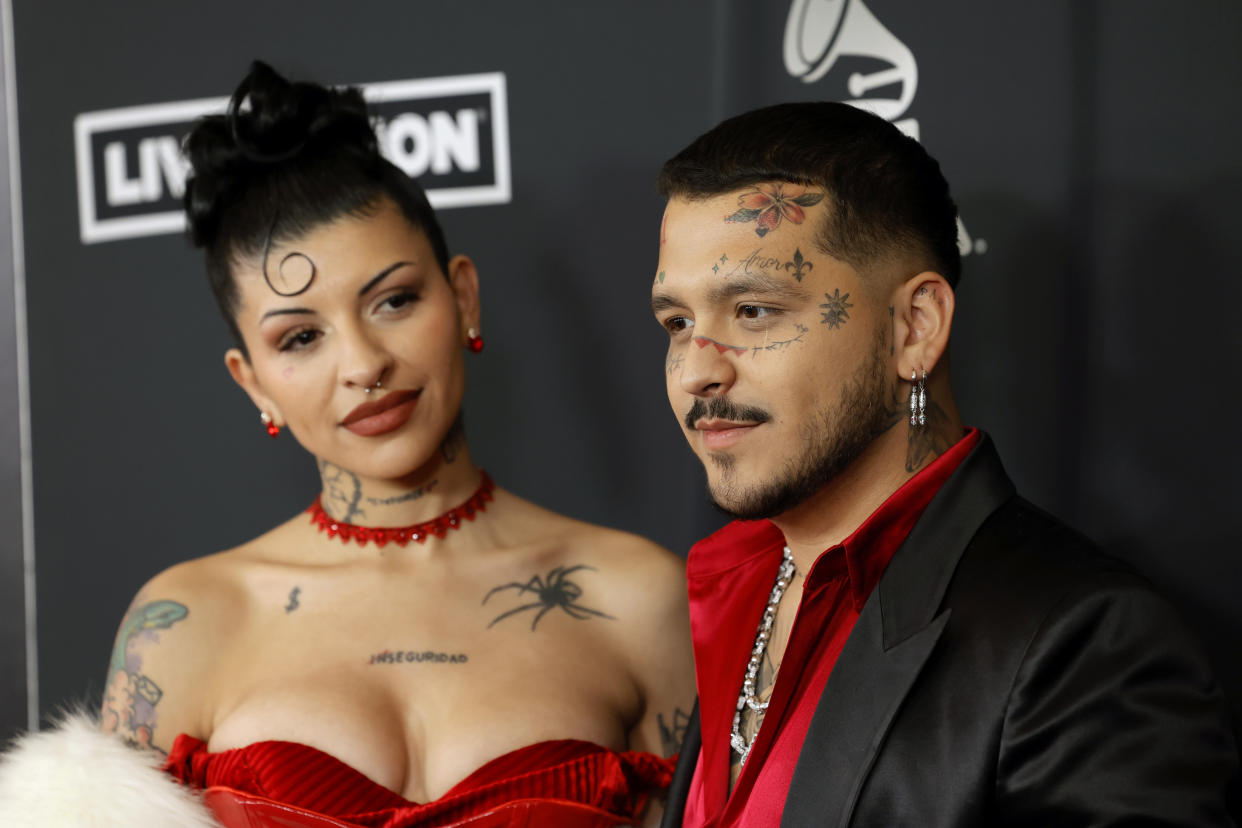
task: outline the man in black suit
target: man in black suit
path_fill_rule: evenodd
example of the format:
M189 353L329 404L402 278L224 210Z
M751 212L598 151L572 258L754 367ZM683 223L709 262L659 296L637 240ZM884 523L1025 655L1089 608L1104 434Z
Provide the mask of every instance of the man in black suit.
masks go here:
M840 103L779 105L730 118L666 163L659 182L667 199L651 307L670 339L666 368L669 399L720 507L740 519L693 547L687 566L700 700L671 790L664 825L728 826L1230 825L1225 799L1236 784L1237 754L1219 689L1201 652L1168 605L1126 566L1101 555L1089 541L1017 496L987 435L964 426L952 396L948 357L959 270L955 208L938 166L918 144L881 119Z

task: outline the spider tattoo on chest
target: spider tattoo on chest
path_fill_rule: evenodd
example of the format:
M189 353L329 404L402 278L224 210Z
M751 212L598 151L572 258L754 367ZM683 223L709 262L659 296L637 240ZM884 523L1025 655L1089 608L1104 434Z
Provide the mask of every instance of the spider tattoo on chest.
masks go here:
M500 621L520 613L531 611L535 612L530 628L534 632L539 621L550 611L559 609L576 620L587 620L593 616L613 620L614 616L580 605L578 601L583 593L581 586L569 579L568 575L581 570L595 571L594 567L583 565L566 567L555 567L544 576L535 575L524 583L512 582L498 586L490 590L481 603L486 604L495 594L514 589L518 598L530 597L534 599L504 612L487 624L489 629Z

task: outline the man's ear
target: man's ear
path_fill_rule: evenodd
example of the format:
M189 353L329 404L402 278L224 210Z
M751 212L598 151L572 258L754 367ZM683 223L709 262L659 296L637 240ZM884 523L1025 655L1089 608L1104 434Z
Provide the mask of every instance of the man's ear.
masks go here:
M899 286L894 297L894 306L897 318L895 352L899 377L907 380L913 375L931 374L947 351L955 306L955 293L944 277L932 271L926 271L918 274Z
M239 348L230 348L225 355L225 364L234 381L244 390L261 413L267 413L276 425L282 427L286 425L283 415L273 401L264 394L262 388L248 359Z
M471 328L477 331L480 327L480 310L478 272L476 266L470 258L464 255L455 255L448 263L448 279L456 298L464 346L466 333Z

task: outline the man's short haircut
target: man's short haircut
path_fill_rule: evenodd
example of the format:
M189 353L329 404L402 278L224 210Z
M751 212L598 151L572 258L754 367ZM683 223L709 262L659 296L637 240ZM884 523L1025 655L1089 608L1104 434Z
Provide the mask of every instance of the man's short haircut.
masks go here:
M829 208L817 241L823 252L846 262L863 274L874 263L896 259L910 260L922 269L934 269L956 288L960 273L960 255L957 245L957 211L939 165L920 144L880 117L840 102L783 103L734 116L702 135L665 164L657 181L662 196L692 200L709 198L768 181L781 181L824 188Z

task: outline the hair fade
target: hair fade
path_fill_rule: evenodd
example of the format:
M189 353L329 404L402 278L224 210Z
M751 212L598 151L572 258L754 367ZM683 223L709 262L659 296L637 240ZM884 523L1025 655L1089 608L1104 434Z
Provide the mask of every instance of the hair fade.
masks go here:
M897 256L917 262L920 267L934 269L956 288L962 263L957 245L957 210L938 164L920 144L880 117L846 104L826 102L783 103L738 115L725 121L696 139L664 165L657 183L664 198L704 199L767 181L780 181L825 188L828 210L817 241L824 252L849 264L862 272L877 262Z

